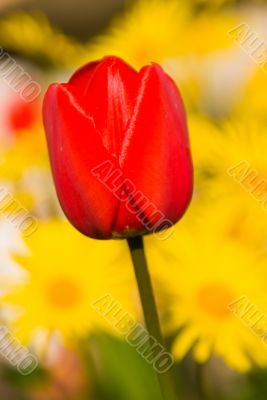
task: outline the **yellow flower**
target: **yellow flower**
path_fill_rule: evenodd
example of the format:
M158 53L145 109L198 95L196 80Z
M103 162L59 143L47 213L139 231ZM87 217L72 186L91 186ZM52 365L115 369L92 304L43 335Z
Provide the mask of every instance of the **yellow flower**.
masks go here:
M177 50L183 41L182 34L184 26L187 21L190 8L186 3L178 3L174 0L156 0L146 1L139 0L123 15L116 17L106 34L95 39L89 44L88 50L88 54L91 59L101 58L107 54L113 54L121 57L133 66L138 69L151 62L160 62L177 54Z
M198 114L188 114L188 126L190 134L190 138L192 151L193 163L195 168L196 178L196 184L198 185L214 174L216 174L216 170L217 164L221 160L217 160L213 155L214 151L220 151L220 147L219 149L216 148L217 138L221 138L221 136L218 128L211 120L206 117L202 116Z
M227 195L222 196L218 190L214 189L213 193L205 194L200 202L195 201L190 211L186 221L188 227L193 230L197 230L199 226L205 226L206 230L212 232L223 243L227 241L245 247L249 247L255 251L266 252L267 228L267 213L260 203L246 192Z
M196 17L191 20L186 29L185 35L183 39L183 45L179 44L179 52L190 54L194 54L196 56L203 56L229 48L233 48L234 45L232 39L226 33L238 24L238 17L232 13L221 12L220 14L210 12L206 12ZM214 33L211 35L211 31Z
M16 261L28 271L28 278L26 282L16 286L5 298L6 305L20 312L14 322L14 328L20 338L27 342L35 338L40 329L48 333L59 332L64 339L84 336L96 328L106 328L115 334L116 332L92 306L93 302L109 293L124 306L127 312L133 312L133 305L131 301L133 278L126 243L119 241L96 241L83 236L77 232L66 220L40 223L36 232L26 239L28 254L15 257Z
M34 59L45 64L59 66L72 66L79 63L79 59L82 55L84 51L84 47L75 40L65 35L57 29L51 26L45 15L41 13L32 13L17 12L9 14L7 17L1 19L0 24L0 35L1 45L8 50L17 52Z
M256 119L249 116L232 118L216 125L211 121L205 118L198 116L191 116L189 119L189 129L191 133L192 149L195 166L198 176L202 179L210 178L211 183L216 179L224 179L218 183L227 185L227 191L234 191L238 190L238 186L235 182L229 175L229 170L237 165L243 160L248 162L251 167L258 171L262 178L267 178L267 169L265 153L261 150L267 148L267 131L265 121L261 119Z
M9 145L2 143L0 153L0 179L2 180L19 181L27 169L31 168L48 170L48 159L44 133L41 124L38 124L32 129L20 132Z
M254 254L232 242L225 242L218 238L204 226L196 232L177 226L174 234L166 242L156 242L151 238L147 238L147 252L149 256L150 265L154 267L154 274L161 282L161 290L167 292L170 297L169 301L172 317L172 330L176 332L181 329L177 335L173 347L174 356L180 361L192 348L194 358L199 362L206 362L212 354L223 359L227 365L241 372L247 371L251 366L251 361L261 366L267 366L267 350L259 337L255 336L247 326L229 310L228 306L244 295L253 303L260 306L264 303L263 313L266 312L267 298L264 286L265 276L262 272L262 260Z
M256 119L255 117L266 119L267 111L267 76L266 72L262 68L258 66L253 72L252 76L248 80L248 81L239 100L240 100L236 106L235 112L237 113L237 116L246 113L248 113L254 116L254 119Z
M193 230L195 226L204 224L207 230L215 233L223 240L233 240L243 245L263 248L267 237L267 170L265 156L262 150L267 147L267 131L264 123L261 119L255 120L248 118L236 118L216 125L206 118L193 114L189 118L189 129L191 136L193 159L195 170L195 191L194 200L183 222Z
M90 59L100 58L107 54L113 54L122 57L132 65L138 69L144 65L153 62L161 63L167 60L180 56L189 56L189 63L193 56L199 56L233 46L232 40L227 35L227 31L237 24L237 18L231 14L221 14L218 16L212 13L204 13L199 16L193 16L192 11L192 5L187 2L177 2L173 0L138 0L133 7L129 9L123 14L115 19L105 34L93 39L88 48L88 55Z

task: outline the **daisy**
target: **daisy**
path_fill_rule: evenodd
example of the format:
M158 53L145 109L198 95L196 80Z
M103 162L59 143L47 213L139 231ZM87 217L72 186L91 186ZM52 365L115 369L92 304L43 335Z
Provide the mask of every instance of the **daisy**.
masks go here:
M167 329L177 333L173 346L173 352L176 359L180 360L191 350L197 362L204 363L213 355L222 358L229 367L241 372L249 370L253 363L262 366L267 366L267 348L259 338L229 309L229 305L244 295L253 303L262 307L262 313L266 312L266 288L264 288L265 275L261 257L238 245L234 242L218 240L215 235L204 227L196 233L182 227L177 227L175 233L165 242L156 242L151 238L147 238L147 246L150 264L153 268L156 279L161 281L161 291L169 296L170 312L172 317Z
M267 131L265 121L261 119L257 119L246 116L226 120L219 124L215 124L211 121L204 117L198 116L191 116L189 119L189 129L191 133L194 160L196 169L204 177L224 178L229 184L235 192L237 186L233 183L233 179L229 179L229 170L237 165L243 160L247 161L249 165L260 173L263 178L267 178L267 170L265 154L263 150L267 147Z
M83 236L69 225L66 220L40 223L36 232L26 239L28 255L16 255L15 259L28 273L27 281L16 285L5 298L5 305L17 313L13 324L15 332L22 340L29 342L42 332L49 334L58 333L64 339L86 336L91 331L100 328L105 328L115 333L102 316L98 314L92 306L93 302L107 294L111 294L116 301L120 302L128 313L134 313L133 296L134 279L131 270L126 244L122 241L101 241L91 240Z

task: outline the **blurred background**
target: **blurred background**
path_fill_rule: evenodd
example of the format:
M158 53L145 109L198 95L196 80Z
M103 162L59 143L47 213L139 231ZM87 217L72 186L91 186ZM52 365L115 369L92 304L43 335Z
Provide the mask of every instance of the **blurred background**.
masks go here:
M115 13L122 10L126 3L126 1L120 0L111 1L105 0L97 2L82 0L78 2L64 2L40 1L37 6L35 1L21 0L15 1L1 1L1 16L6 15L19 9L28 12L30 12L38 10L45 13L51 23L59 27L67 34L75 36L80 39L86 41L91 36L99 32L106 27Z
M43 96L51 82L65 82L79 66L107 55L118 55L138 70L152 62L160 63L178 85L186 106L195 173L195 189L191 206L169 239L161 242L152 236L146 237L145 244L167 347L176 360L171 372L179 399L265 400L267 391L267 213L267 1L239 0L64 0L0 0L0 309L1 327L8 329L8 335L0 333L0 398L21 400L160 400L152 367L121 337L112 324L92 308L92 303L108 293L142 324L143 320L130 260L124 241L100 242L85 238L73 229L65 219L56 198L49 165L41 114ZM22 348L36 357L37 364L33 371L23 375L14 354ZM26 228L17 218L18 212L30 217L32 224ZM32 92L22 88L33 81Z

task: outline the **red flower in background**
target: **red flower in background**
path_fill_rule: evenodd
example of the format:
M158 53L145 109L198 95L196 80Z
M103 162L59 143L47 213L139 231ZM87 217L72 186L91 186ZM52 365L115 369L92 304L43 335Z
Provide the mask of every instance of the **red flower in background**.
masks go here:
M44 122L47 138L52 169L59 200L66 215L74 226L84 234L93 238L103 239L132 236L163 229L178 221L185 211L190 201L192 192L192 167L184 107L178 90L171 78L156 63L145 67L138 73L120 59L115 57L106 57L102 61L90 63L76 72L67 84L54 84L50 86L44 100Z
M19 98L12 99L10 103L8 108L7 119L8 128L13 132L18 132L23 130L30 129L35 125L40 117L40 107L37 101L29 103L25 102L23 99Z

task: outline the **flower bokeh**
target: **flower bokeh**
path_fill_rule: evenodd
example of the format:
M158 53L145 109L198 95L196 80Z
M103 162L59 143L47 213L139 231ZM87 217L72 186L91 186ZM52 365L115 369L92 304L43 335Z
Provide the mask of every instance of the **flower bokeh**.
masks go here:
M147 63L158 62L179 85L186 105L195 173L195 189L191 208L175 227L173 235L162 242L153 236L145 237L145 247L153 279L168 349L173 353L176 363L173 370L180 399L190 395L193 370L197 364L203 369L212 400L218 392L223 400L260 400L266 398L267 348L261 335L257 335L251 325L267 314L267 159L267 74L253 58L253 43L250 49L228 33L244 22L255 34L264 52L267 47L267 31L262 21L267 18L265 2L189 0L138 0L114 17L102 32L84 41L71 37L52 24L43 13L14 11L0 18L0 45L42 86L42 96L29 105L6 82L0 67L1 105L0 128L0 267L1 321L21 342L38 355L39 369L22 382L18 372L4 360L0 397L14 399L93 399L158 400L149 366L125 342L109 323L93 310L91 303L108 292L138 321L143 322L128 253L124 241L116 240L103 243L84 238L69 225L60 209L52 183L41 119L41 105L43 93L52 81L64 81L81 64L110 55L121 57L138 69ZM39 221L36 230L28 238L16 228L14 213L18 205ZM249 298L256 311L243 320L229 310L229 305L243 296ZM70 377L63 369L73 364L80 375ZM10 203L2 196L8 191ZM242 161L246 168L237 168ZM181 376L181 364L186 371ZM142 376L138 386L140 371Z

